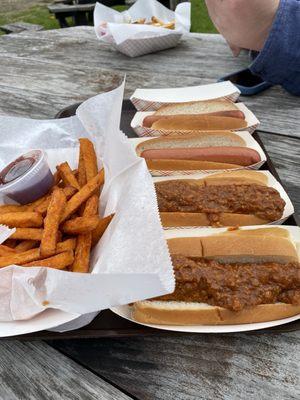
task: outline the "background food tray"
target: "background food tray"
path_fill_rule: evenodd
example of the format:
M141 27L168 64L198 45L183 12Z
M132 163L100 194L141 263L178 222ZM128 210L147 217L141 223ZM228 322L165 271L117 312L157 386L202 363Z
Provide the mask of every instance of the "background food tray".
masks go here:
M88 325L79 329L62 333L43 331L15 337L21 340L60 339L100 338L101 337L126 337L144 335L185 335L182 333L158 330L133 323L117 316L109 310L104 310ZM129 99L123 100L123 106L121 120L121 130L129 137L137 137L130 125L132 119L136 111ZM283 333L298 330L300 329L300 320L291 323L263 330L248 332L248 334L273 333ZM260 139L258 131L252 135L259 142L267 157L267 162L262 168L270 171L280 183L278 174L272 163L264 146ZM76 110L80 103L78 103L61 110L56 116L56 118L64 118L69 117L75 114ZM300 226L300 223L295 216L290 216L283 225L296 225Z

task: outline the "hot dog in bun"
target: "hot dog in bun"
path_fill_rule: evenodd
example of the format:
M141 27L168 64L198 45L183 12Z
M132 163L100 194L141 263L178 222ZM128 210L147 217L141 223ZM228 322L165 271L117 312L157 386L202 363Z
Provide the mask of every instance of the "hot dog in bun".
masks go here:
M200 101L180 103L165 105L161 107L153 114L145 117L142 126L159 130L194 130L198 131L211 130L218 130L229 129L231 130L245 128L247 124L244 113L232 102L229 100L211 100L207 101Z
M175 273L176 287L173 293L153 299L135 303L133 309L133 318L137 321L149 324L188 325L214 325L239 324L270 321L290 317L300 313L300 265L297 250L286 229L277 227L249 230L239 230L204 237L200 230L172 230L166 232L167 240Z
M282 217L285 206L285 202L275 188L268 186L268 176L258 171L234 171L214 174L198 179L193 179L193 175L178 178L154 178L158 206L163 226L167 227L186 226L235 226L258 225L276 221Z
M176 171L185 170L207 170L230 169L236 169L240 167L251 166L261 161L261 156L255 149L247 147L244 139L235 133L228 131L214 131L203 133L194 133L189 135L173 136L154 138L143 141L136 146L136 150L137 154L145 159L150 170Z

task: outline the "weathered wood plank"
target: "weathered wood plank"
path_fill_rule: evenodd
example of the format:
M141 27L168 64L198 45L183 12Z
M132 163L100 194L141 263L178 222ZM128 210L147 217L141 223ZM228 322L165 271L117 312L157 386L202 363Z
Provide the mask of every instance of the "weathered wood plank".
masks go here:
M131 59L117 52L108 45L97 40L92 27L77 27L68 29L34 33L26 33L21 36L9 35L0 39L0 64L1 68L0 89L7 90L7 83L15 79L14 90L19 93L18 105L14 104L15 95L11 94L6 95L2 94L0 100L0 114L7 113L8 109L20 116L22 111L32 108L31 115L44 117L48 116L43 105L43 94L36 94L35 98L40 96L42 101L38 109L32 98L32 85L43 87L48 84L46 92L50 102L57 105L55 110L81 98L85 98L107 89L108 85L107 80L111 81L116 74L120 76L127 74L126 96L130 95L137 86L152 87L161 87L203 84L216 81L219 77L248 65L249 59L246 54L237 59L233 58L224 41L217 35L207 35L197 34L183 41L178 47L162 52ZM246 104L255 112L262 123L261 130L296 136L300 136L300 129L298 123L300 116L300 99L287 94L283 89L275 87L260 95L245 99ZM51 86L55 92L62 80L64 90L71 102L59 96L52 99ZM21 76L31 82L25 92L19 74L19 68L23 68ZM81 74L82 78L87 74L84 83L77 77ZM47 73L43 74L44 67Z
M146 337L126 339L113 339L81 341L57 341L54 346L89 367L139 398L170 400L175 398L187 400L194 399L229 399L233 400L256 399L288 400L300 398L300 337L299 333L275 335L190 335L166 337Z
M29 343L22 343L15 341L1 341L0 346L0 398L4 400L29 400L37 399L41 400L45 399L60 400L62 399L83 400L99 399L112 400L118 399L125 400L131 399L126 395L100 378L61 354L46 344L41 342Z
M294 205L296 214L300 215L300 188L299 184L300 174L300 140L297 138L292 138L279 135L259 132L259 135L262 140L279 175L285 188L289 195Z

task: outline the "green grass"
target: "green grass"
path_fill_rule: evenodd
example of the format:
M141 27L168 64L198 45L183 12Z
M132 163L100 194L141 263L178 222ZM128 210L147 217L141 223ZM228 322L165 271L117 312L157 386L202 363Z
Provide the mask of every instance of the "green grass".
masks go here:
M204 0L193 0L191 1L192 5L192 20L191 31L194 32L211 33L215 33L217 32L212 22L211 21L207 11L206 5Z
M35 6L31 7L24 11L17 12L11 11L13 12L3 13L5 12L0 13L0 25L2 25L14 22L21 21L29 23L42 25L46 29L55 29L60 27L57 21L54 16L49 13L47 7L43 6Z
M59 25L53 14L50 14L46 6L33 6L24 11L18 12L7 12L9 13L1 12L0 15L0 25L6 24L19 21L42 25L46 29L55 29L59 28ZM216 32L216 31L207 13L207 12L204 0L192 0L192 24L191 31L194 32L208 32L206 33ZM124 6L116 6L115 8L121 11L125 10L127 8ZM72 24L70 21L70 25Z

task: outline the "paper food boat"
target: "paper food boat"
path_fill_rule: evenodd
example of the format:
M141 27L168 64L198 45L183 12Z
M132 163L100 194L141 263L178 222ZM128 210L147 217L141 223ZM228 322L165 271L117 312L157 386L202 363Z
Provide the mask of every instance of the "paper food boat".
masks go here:
M280 183L276 180L272 174L268 171L262 170L258 172L267 176L268 182L268 187L272 187L278 191L281 197L285 202L285 207L282 216L279 220L273 221L266 225L275 225L282 224L290 216L294 213L294 208L292 203L288 195ZM200 179L221 173L219 170L217 173L200 173L190 174L189 176L183 175L156 177L153 178L154 183L156 182L172 180L181 179ZM177 227L182 229L187 227ZM260 227L261 225L256 226Z
M229 325L195 325L191 326L171 325L154 325L137 322L132 319L132 308L128 305L117 307L111 309L114 313L134 323L156 329L170 331L192 333L227 333L242 332L258 330L269 328L289 323L300 319L300 314L284 319L258 323ZM165 231L165 236L167 240L174 237L203 236L211 236L220 233L225 232L228 228L202 228L201 230L187 229L178 230L174 229ZM291 239L295 244L300 258L300 228L293 226L281 226L281 228L289 231ZM248 230L262 228L271 228L269 224L262 226L257 226L241 227L242 230Z
M156 0L139 0L125 12L119 12L103 5L97 2L94 12L94 22L95 32L98 38L103 41L109 43L120 52L130 57L135 57L163 50L174 47L178 44L183 34L189 32L190 28L190 11L191 7L189 2L179 4L174 12L164 6ZM130 21L135 21L141 18L146 18L148 22L153 15L166 22L175 21L175 30L143 24L131 24Z
M153 110L152 112L137 112L134 117L131 123L131 126L135 132L139 137L156 137L174 135L184 135L195 132L194 131L184 130L159 130L151 128L143 127L143 122L144 118L150 115L154 114ZM247 124L245 128L238 129L233 131L237 132L246 130L251 134L256 130L260 123L254 114L242 103L236 103L237 108L244 113Z
M26 333L55 327L59 331L74 329L87 324L99 311L117 304L124 304L137 298L145 298L151 291L153 295L172 291L174 287L173 271L158 214L152 179L144 163L134 152L124 135L119 130L119 126L124 84L119 88L87 100L77 109L76 116L57 120L36 120L14 117L0 117L0 169L28 149L37 146L45 151L51 171L55 171L55 166L62 162L67 161L72 169L76 168L78 157L78 137L88 137L94 142L99 161L102 157L105 168L105 183L100 198L101 216L116 213L104 235L91 253L91 273L83 274L43 267L36 260L36 267L8 266L0 269L1 288L0 295L0 337ZM4 241L11 230L0 225L0 242ZM144 235L135 235L142 231Z
M156 111L163 105L179 103L183 102L227 99L233 102L236 102L240 95L240 90L229 81L222 82L211 84L176 88L144 89L136 89L130 99L138 111Z
M255 139L247 132L239 131L241 132L235 132L235 134L242 138L245 141L246 145L245 147L250 148L255 150L259 153L261 160L260 162L244 167L238 167L234 169L226 170L227 169L219 170L175 170L177 171L171 170L150 170L152 176L161 176L184 175L189 175L197 173L201 173L202 174L215 172L234 171L244 169L250 169L256 170L260 168L266 161L266 156L264 152L261 147ZM135 150L140 143L150 140L154 138L146 137L148 138L133 138L129 139L131 144Z

